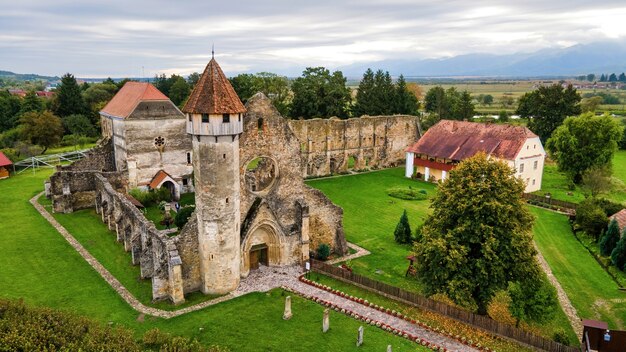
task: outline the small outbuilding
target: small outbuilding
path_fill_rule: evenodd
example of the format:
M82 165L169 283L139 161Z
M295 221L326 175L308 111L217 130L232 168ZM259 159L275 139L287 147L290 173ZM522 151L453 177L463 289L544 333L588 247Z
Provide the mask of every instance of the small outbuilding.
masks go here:
M0 179L8 178L10 174L9 169L9 167L13 164L9 158L1 152L0 153Z

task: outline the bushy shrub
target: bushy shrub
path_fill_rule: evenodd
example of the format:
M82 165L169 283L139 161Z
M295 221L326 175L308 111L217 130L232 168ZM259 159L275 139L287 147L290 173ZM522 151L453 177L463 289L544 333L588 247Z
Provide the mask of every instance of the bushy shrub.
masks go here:
M176 226L180 229L182 229L187 222L194 211L196 207L187 206L189 207L184 207L179 209L177 213L174 221Z
M487 307L487 314L493 319L497 321L512 325L516 323L515 318L511 315L510 311L511 299L507 291L502 290L497 292L491 300Z
M424 189L402 188L391 188L387 190L387 194L392 197L401 199L406 200L422 200L427 199L427 193Z
M608 200L608 199L601 198L599 199L594 199L593 202L601 208L603 209L607 217L615 214L625 208L622 204Z
M330 255L330 247L328 244L322 243L317 247L316 254L317 252L317 257L318 259L323 261L327 259Z
M154 192L146 191L137 188L129 190L129 194L143 205L147 207L156 203L156 196Z
M576 209L576 219L575 221L578 226L590 236L594 237L597 241L601 234L608 224L608 218L604 210L592 199L587 199L581 202L580 202Z
M554 332L553 336L553 340L564 345L569 345L570 341L568 336L564 329L560 328Z
M20 351L24 350L41 351L139 351L149 350L172 351L193 351L222 352L227 350L217 346L204 347L197 341L182 337L173 337L154 328L145 333L142 340L136 341L132 330L119 327L112 328L86 318L44 307L30 307L20 301L0 299L0 351Z

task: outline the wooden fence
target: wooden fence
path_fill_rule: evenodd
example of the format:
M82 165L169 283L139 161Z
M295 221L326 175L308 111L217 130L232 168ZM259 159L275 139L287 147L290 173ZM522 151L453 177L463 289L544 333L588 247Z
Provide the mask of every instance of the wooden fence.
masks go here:
M523 196L526 200L533 204L545 207L552 208L558 208L561 210L568 212L575 212L577 205L576 203L549 198L542 196L528 193L524 193Z
M312 260L312 269L321 273L345 282L351 283L363 288L383 295L390 298L441 314L456 320L501 336L507 338L550 352L580 352L580 348L567 346L504 323L496 321L486 316L476 314L449 305L394 286L389 285L349 271L347 270L314 260Z

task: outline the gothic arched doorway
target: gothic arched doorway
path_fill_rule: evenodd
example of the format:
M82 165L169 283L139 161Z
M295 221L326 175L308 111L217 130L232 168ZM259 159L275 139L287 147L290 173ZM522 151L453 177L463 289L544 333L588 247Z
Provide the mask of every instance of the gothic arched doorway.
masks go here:
M247 276L250 270L255 270L262 266L276 266L281 264L281 247L279 235L275 229L271 224L265 223L252 229L246 237L242 245L242 263L241 272L243 276Z

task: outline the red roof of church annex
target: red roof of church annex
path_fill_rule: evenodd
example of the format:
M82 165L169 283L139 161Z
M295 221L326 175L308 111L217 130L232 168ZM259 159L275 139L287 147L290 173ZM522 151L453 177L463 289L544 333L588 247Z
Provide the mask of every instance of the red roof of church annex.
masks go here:
M409 147L406 151L438 158L460 161L482 152L504 159L513 161L528 138L538 137L526 127L503 124L488 124L462 121L442 120L427 131L415 144Z
M233 114L246 112L245 108L229 81L214 58L213 57L206 67L190 96L182 111L185 113L210 114L221 114L226 113Z
M159 101L168 100L170 99L166 96L150 83L138 82L127 82L100 112L103 113L121 118L125 118L129 116L140 102L145 101Z

